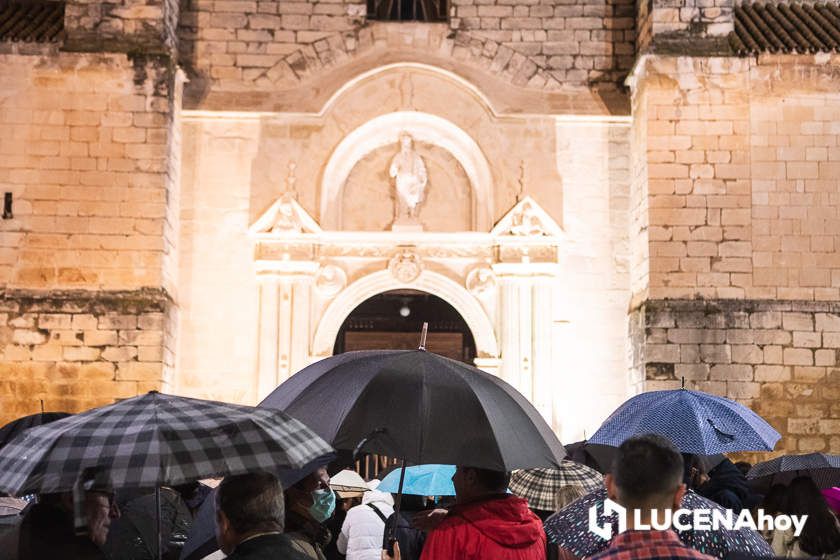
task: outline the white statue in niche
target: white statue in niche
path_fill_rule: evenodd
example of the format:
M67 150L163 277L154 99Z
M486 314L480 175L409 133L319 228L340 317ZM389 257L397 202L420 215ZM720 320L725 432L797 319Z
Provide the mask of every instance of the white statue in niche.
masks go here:
M389 171L390 177L395 178L397 205L395 213L395 225L402 223L416 224L420 205L425 197L425 190L428 180L426 167L422 159L413 148L413 138L408 134L404 133L400 135L400 151L392 159Z

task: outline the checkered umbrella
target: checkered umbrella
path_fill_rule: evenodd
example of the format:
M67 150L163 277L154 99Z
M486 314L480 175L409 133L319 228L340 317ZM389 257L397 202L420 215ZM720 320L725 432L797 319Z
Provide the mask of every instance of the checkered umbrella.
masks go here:
M583 488L585 494L603 487L603 475L590 467L572 461L562 460L559 468L538 468L513 471L509 485L510 491L515 495L527 500L530 508L553 512L556 508L556 495L563 486L577 485Z
M765 490L774 484L789 484L795 478L799 476L808 476L812 478L817 486L822 489L830 488L840 485L840 455L832 455L821 453L812 453L800 455L786 455L756 464L748 472L747 477L754 485Z
M161 394L154 391L144 395L92 410L28 430L0 450L0 489L12 495L71 491L84 468L99 466L108 472L114 487L148 488L178 484L202 478L240 474L256 470L275 471L283 467L300 468L318 457L332 452L332 448L305 425L279 411Z

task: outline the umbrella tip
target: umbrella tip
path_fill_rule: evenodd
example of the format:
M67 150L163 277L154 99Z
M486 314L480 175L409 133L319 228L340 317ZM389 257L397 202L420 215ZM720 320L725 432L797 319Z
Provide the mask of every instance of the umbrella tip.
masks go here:
M428 330L428 322L424 322L422 326L421 334L420 343L418 350L425 351L426 349L426 342Z

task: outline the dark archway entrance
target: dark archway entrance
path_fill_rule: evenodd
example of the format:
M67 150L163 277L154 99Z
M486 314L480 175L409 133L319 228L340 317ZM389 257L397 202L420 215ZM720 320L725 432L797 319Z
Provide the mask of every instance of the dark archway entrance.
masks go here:
M333 349L335 354L353 350L384 349L412 349L418 347L423 322L429 322L429 328L426 347L429 351L472 364L476 353L474 338L464 319L449 303L434 295L416 290L393 290L376 295L366 300L354 309L345 320L340 329Z

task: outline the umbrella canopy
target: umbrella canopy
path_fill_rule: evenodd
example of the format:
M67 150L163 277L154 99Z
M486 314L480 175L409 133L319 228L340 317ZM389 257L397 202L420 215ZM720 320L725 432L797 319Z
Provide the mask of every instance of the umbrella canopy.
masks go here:
M540 414L518 391L497 377L465 364L425 351L378 351L349 352L322 360L300 371L278 387L259 406L283 410L307 424L318 434L339 449L356 449L362 441L366 451L404 459L413 464L444 463L508 471L513 469L557 465L565 454L563 447Z
M594 555L608 547L610 543L589 530L589 509L593 506L599 507L598 511L603 511L603 504L608 495L605 487L595 491L577 500L547 519L544 525L549 543L561 546L576 556L582 558ZM717 531L676 531L683 543L692 548L709 555L721 558L733 553L742 553L757 557L773 556L773 551L759 533L750 529L728 530L721 529ZM693 510L697 509L725 511L721 506L689 490L684 497L682 503L683 508ZM617 526L617 515L613 514L612 519L614 530Z
M613 460L617 451L617 447L606 445L588 443L585 439L574 443L565 445L565 448L568 454L566 459L590 467L603 474L610 472Z
M332 451L329 445L299 421L281 412L150 392L144 395L68 417L27 431L0 450L0 489L13 495L70 491L82 471L88 467L100 466L108 472L115 487L152 488L183 483L206 477L245 473L258 470L274 471L283 466L296 468Z
M528 500L529 507L546 511L555 511L557 493L563 487L573 485L580 486L587 493L603 487L603 475L590 467L570 461L562 461L559 468L540 468L514 471L511 476L509 487L513 494Z
M358 493L362 493L370 490L367 484L359 474L350 469L345 469L330 478L330 488L337 492Z
M109 558L120 558L120 560L151 560L156 557L156 537L158 529L158 510L155 493L137 497L120 507L120 517L112 521L103 550ZM160 544L169 555L183 546L192 522L192 517L185 503L174 490L166 488L160 491Z
M681 452L702 455L710 455L738 451L771 451L781 436L765 421L750 409L734 401L702 392L683 389L646 392L634 396L624 403L607 418L588 442L617 446L632 437L652 433L667 437Z
M455 496L455 491L452 479L456 469L455 465L437 464L425 464L406 467L402 494L406 494L426 496ZM384 477L377 489L384 492L397 493L398 489L401 469L397 468Z
M0 428L0 449L26 429L49 423L70 416L70 414L65 412L43 412L22 417L12 421Z
M810 476L821 490L840 485L840 455L832 455L821 453L812 453L801 455L785 455L753 465L746 477L760 488L768 488L775 484L788 484L795 478L799 476Z

